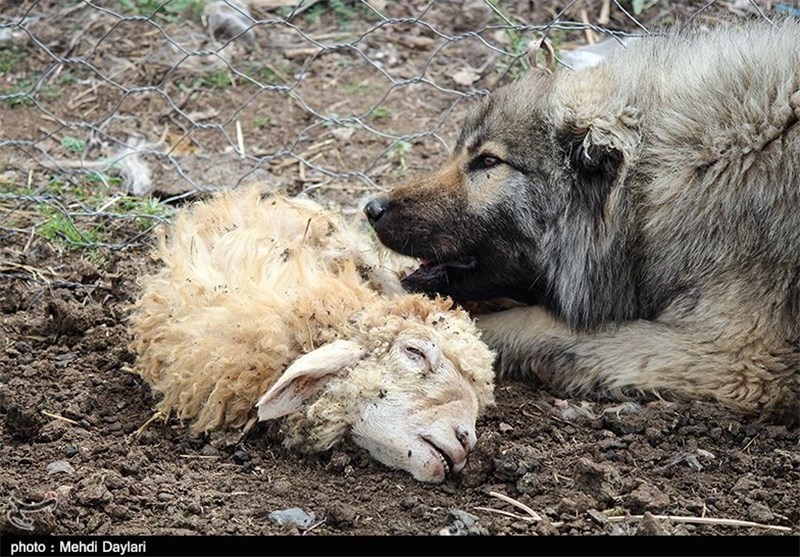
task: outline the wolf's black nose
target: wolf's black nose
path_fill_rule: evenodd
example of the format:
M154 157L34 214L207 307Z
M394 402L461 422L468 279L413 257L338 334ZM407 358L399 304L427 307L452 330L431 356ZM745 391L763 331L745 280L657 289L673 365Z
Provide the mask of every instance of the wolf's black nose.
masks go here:
M385 212L389 202L388 196L382 194L374 197L370 200L368 202L364 208L365 213L371 223L377 222Z

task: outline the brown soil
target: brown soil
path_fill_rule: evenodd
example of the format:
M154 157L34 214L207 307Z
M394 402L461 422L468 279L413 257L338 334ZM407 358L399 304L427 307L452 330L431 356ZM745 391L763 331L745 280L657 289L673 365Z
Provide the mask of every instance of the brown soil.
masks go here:
M56 510L35 515L36 534L255 534L306 533L310 535L462 534L565 535L600 534L800 534L800 431L797 426L752 422L707 402L622 404L598 400L561 400L536 385L501 381L497 386L497 405L478 421L479 445L463 473L435 486L419 484L407 474L385 468L349 442L318 456L284 450L278 426L261 426L239 441L233 433L195 438L177 421L152 420L154 399L148 387L129 370L135 358L128 350L127 307L137 296L136 278L151 270L150 239L132 219L94 215L107 240L89 251L71 249L36 232L43 219L33 199L10 198L2 200L0 265L0 495L36 502L48 495L59 500ZM391 88L360 56L333 50L313 59L297 57L286 48L273 66L289 76L307 65L307 78L296 85L297 98L237 83L223 92L202 86L182 109L199 122L205 110L219 127L203 128L174 113L160 93L127 94L102 85L89 105L80 103L90 71L75 65L58 98L47 100L47 112L32 104L0 106L0 140L42 138L39 146L0 147L7 165L2 189L15 193L30 176L38 195L49 195L77 214L74 197L92 190L78 177L42 166L40 147L66 160L60 138L75 134L75 127L60 128L57 119L92 121L111 139L131 132L129 119L101 122L106 113L140 115L135 124L142 135L155 140L166 126L170 155L153 158L156 191L166 195L203 187L265 179L290 192L312 188L317 198L351 211L371 187L342 174L353 169L386 186L446 158L447 149L434 135L411 139L413 148L402 161L386 152L393 142L363 129L337 136L308 110L354 116L395 138L430 129L451 142L467 104L460 95L421 84ZM470 89L447 79L465 62L476 67L486 60L485 48L478 57L474 37L441 45L427 28L408 22L379 30L357 43L370 56L394 57L397 77L425 74L462 92L495 86L501 71L488 71ZM161 84L177 100L180 82L192 83L190 74L165 79L166 68L154 65L128 75L125 89ZM114 70L113 55L137 29L128 21L113 30L91 62L105 72ZM656 3L639 18L649 27L691 14L698 7ZM445 1L425 19L454 36L485 24L449 17ZM62 54L79 27L60 30L52 17L40 23L41 41ZM8 83L38 75L50 61L29 43L31 55L4 76ZM734 519L786 527L791 531L654 519L652 515ZM246 139L267 159L258 163L225 152L239 119ZM526 21L547 24L560 9L527 2L508 2ZM70 55L89 57L90 40L109 29L100 17L84 28ZM306 526L278 525L269 513L296 507L314 516ZM269 156L284 149L304 154L318 168L334 172L334 177ZM333 32L338 24L330 9L317 20L300 20L306 33ZM280 27L273 41L241 59L242 69L292 37ZM417 14L422 2L396 2L386 6L394 18ZM54 197L47 183L55 175L75 187ZM0 532L20 532L5 514L7 503L0 499ZM635 29L631 21L614 11L609 28ZM491 494L499 493L530 507L539 519ZM726 7L716 5L701 17L732 17ZM565 45L582 43L582 31L562 34ZM87 156L104 156L100 142L89 144ZM58 12L60 3L41 3L36 10ZM596 18L601 2L587 4L590 18ZM308 149L332 138L330 150ZM366 115L375 106L385 107L379 118ZM74 19L93 15L86 9L72 12ZM163 23L167 32L178 32L179 23ZM579 9L567 15L579 20Z

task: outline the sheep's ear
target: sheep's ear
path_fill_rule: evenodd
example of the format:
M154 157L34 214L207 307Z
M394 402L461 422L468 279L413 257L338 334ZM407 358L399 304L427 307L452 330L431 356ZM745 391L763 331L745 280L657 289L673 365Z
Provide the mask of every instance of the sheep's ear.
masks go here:
M365 348L356 342L345 340L338 340L321 347L301 357L288 367L278 380L261 398L257 403L259 421L274 419L299 410L308 399L324 387L327 382L359 360L365 352Z
M560 132L560 140L574 174L574 195L596 217L603 219L613 214L615 189L623 180L631 163L635 157L640 140L637 111L632 107L626 107L619 115L606 117L582 118L576 117L567 120Z

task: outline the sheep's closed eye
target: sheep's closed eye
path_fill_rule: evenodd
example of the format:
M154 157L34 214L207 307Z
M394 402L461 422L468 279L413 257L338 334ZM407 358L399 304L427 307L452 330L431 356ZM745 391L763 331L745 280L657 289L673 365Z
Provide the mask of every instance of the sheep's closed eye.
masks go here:
M414 346L406 345L404 348L406 355L413 361L417 362L421 364L427 362L427 357L423 350Z

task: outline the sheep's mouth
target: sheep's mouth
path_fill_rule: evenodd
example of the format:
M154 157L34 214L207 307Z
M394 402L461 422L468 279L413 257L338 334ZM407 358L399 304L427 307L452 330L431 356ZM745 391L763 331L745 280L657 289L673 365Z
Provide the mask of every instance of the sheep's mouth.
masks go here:
M469 257L462 259L443 261L426 258L421 258L417 269L400 280L406 290L417 292L433 293L442 291L448 285L456 281L464 274L474 270L478 263L476 257Z
M443 465L444 469L446 475L450 474L454 467L454 463L451 457L442 449L435 444L432 440L427 437L422 437L422 440L426 442L431 448L433 453L439 458Z

